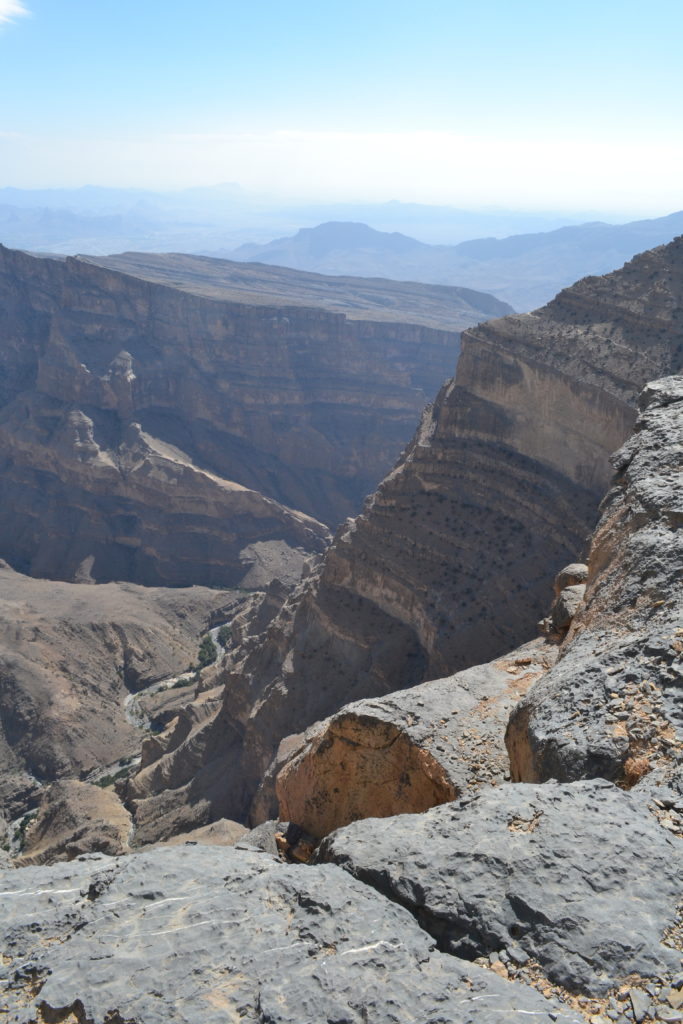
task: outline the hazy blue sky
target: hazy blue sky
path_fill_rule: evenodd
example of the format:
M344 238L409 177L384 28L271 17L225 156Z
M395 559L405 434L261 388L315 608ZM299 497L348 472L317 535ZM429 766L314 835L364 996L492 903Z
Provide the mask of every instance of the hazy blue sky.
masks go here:
M683 207L682 0L575 0L567 4L529 0L390 0L262 0L253 4L223 0L0 0L0 184L23 187L92 184L174 187L234 180L247 188L304 198L417 200L422 202L666 213Z

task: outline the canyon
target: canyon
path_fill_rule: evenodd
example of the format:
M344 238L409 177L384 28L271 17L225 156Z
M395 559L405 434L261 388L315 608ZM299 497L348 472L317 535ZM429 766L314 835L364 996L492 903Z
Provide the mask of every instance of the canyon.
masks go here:
M425 413L414 439L359 516L341 526L320 567L305 577L262 633L252 628L252 637L227 655L222 671L223 701L212 719L190 720L156 740L155 756L131 782L127 797L144 813L149 836L166 834L177 804L255 824L277 808L258 791L281 744L353 700L377 697L499 657L534 635L537 621L545 615L555 570L582 555L611 475L609 456L626 439L635 422L637 393L650 377L677 372L682 366L681 299L683 292L683 240L641 255L613 274L579 282L536 313L495 319L464 333L457 371ZM212 796L202 804L199 766Z
M507 1022L534 1019L572 1024L679 1022L683 1019L683 706L680 695L683 616L680 485L683 445L683 238L602 277L584 279L532 314L505 316L464 330L456 374L427 407L411 442L354 519L343 521L329 547L322 520L281 505L314 540L286 541L293 572L284 583L251 549L252 584L185 590L92 581L54 583L0 570L9 598L5 663L16 644L28 680L51 651L46 673L61 672L62 708L69 708L79 663L67 660L87 634L101 684L92 701L112 709L156 680L177 678L201 635L225 622L218 660L166 695L141 696L162 718L142 744L141 756L99 800L92 782L34 779L33 791L20 791L30 769L33 712L27 703L22 744L15 744L13 814L43 798L35 821L21 820L23 855L1 872L4 915L0 979L14 1021L147 1024L160 1020L349 1021ZM98 758L83 750L61 774L72 778ZM95 727L91 705L77 724L81 734ZM79 260L78 274L114 273ZM132 736L121 728L121 752Z
M556 608L568 589L586 587L567 628L508 654L496 671L532 670L506 736L513 775L522 775L517 721L533 722L523 705L540 710L545 723L553 690L562 731L567 700L574 710L571 742L576 752L612 744L622 771L603 760L576 759L572 781L510 782L480 773L467 793L441 791L432 809L377 817L370 813L327 834L308 864L288 862L263 843L264 828L226 838L228 849L198 841L117 858L94 852L51 865L2 870L3 952L0 976L11 1020L23 1024L63 1020L107 1022L218 1021L233 1013L246 1020L284 1024L318 1020L482 1023L536 1020L564 1024L677 1024L683 1002L683 933L680 902L683 865L683 746L680 675L683 610L679 484L683 463L683 376L653 381L642 392L634 433L614 457L615 473L592 543L587 567L572 564L556 578ZM383 703L396 732L404 737L402 767L410 773L419 754L455 764L456 746L445 757L446 719L466 712L470 730L486 730L497 682L484 667L416 687L407 705L400 693ZM369 780L361 769L344 777L345 795L362 799ZM368 708L344 709L369 728ZM628 762L645 752L647 764L634 773ZM634 652L623 651L628 627L634 627ZM539 644L557 648L543 668ZM356 743L348 741L348 755L362 768ZM436 727L419 729L420 713ZM292 826L273 822L282 834Z
M293 306L250 298L247 288L212 299L188 286L172 288L77 259L40 258L0 248L1 414L3 504L0 513L0 555L19 571L59 580L127 580L148 585L233 587L245 577L244 551L257 543L277 541L295 551L319 554L329 541L329 529L358 508L409 439L421 410L456 364L460 328L507 307L482 294L480 310L455 289L431 289L440 320L437 328L409 318L425 289L399 303L392 319L373 320L378 307L363 296L363 283L346 282L346 306L353 302L354 316L322 309L303 279Z

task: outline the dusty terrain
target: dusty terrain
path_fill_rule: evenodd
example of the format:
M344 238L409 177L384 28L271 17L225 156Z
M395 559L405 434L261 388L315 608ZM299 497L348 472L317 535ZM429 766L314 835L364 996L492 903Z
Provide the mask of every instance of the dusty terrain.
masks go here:
M200 634L216 621L230 619L248 595L199 587L174 589L146 588L124 582L99 585L73 584L28 578L0 565L0 805L6 820L14 818L36 804L42 786L57 779L78 777L140 753L141 732L124 706L132 694L165 677L184 672L197 658Z

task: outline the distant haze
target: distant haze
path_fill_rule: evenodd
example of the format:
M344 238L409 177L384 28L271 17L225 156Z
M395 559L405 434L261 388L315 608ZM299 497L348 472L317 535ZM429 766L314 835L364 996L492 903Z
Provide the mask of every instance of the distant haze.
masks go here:
M356 0L239 5L207 0L193 6L152 0L94 4L79 0L0 0L0 92L13 100L0 113L0 184L26 188L90 184L170 189L232 181L281 201L352 202L404 201L471 208L492 205L523 210L593 211L626 219L662 215L683 206L683 141L679 130L683 72L679 52L683 7L677 0L650 0L646 7L634 0L576 0L570 7L531 0L491 0L479 5L440 0Z
M0 134L0 160L3 184L25 187L77 186L89 182L114 186L177 189L192 185L210 186L227 174L252 190L269 194L271 201L379 202L388 200L476 208L491 205L527 210L561 210L569 214L589 208L626 218L664 214L683 205L683 191L679 169L683 164L683 142L659 141L644 147L636 140L611 143L573 139L547 141L462 136L451 133L340 133L284 131L270 133L210 135L154 134L139 138L87 138Z

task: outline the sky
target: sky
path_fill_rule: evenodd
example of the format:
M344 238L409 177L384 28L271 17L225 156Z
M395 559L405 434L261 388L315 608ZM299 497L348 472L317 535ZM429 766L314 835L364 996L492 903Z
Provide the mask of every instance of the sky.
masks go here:
M220 0L0 0L0 186L38 188L89 184L173 189L235 181L249 191L305 201L408 201L466 207L617 211L629 215L659 215L683 208L683 4L678 0L574 0L569 4L516 0L314 0L262 0L257 4Z

